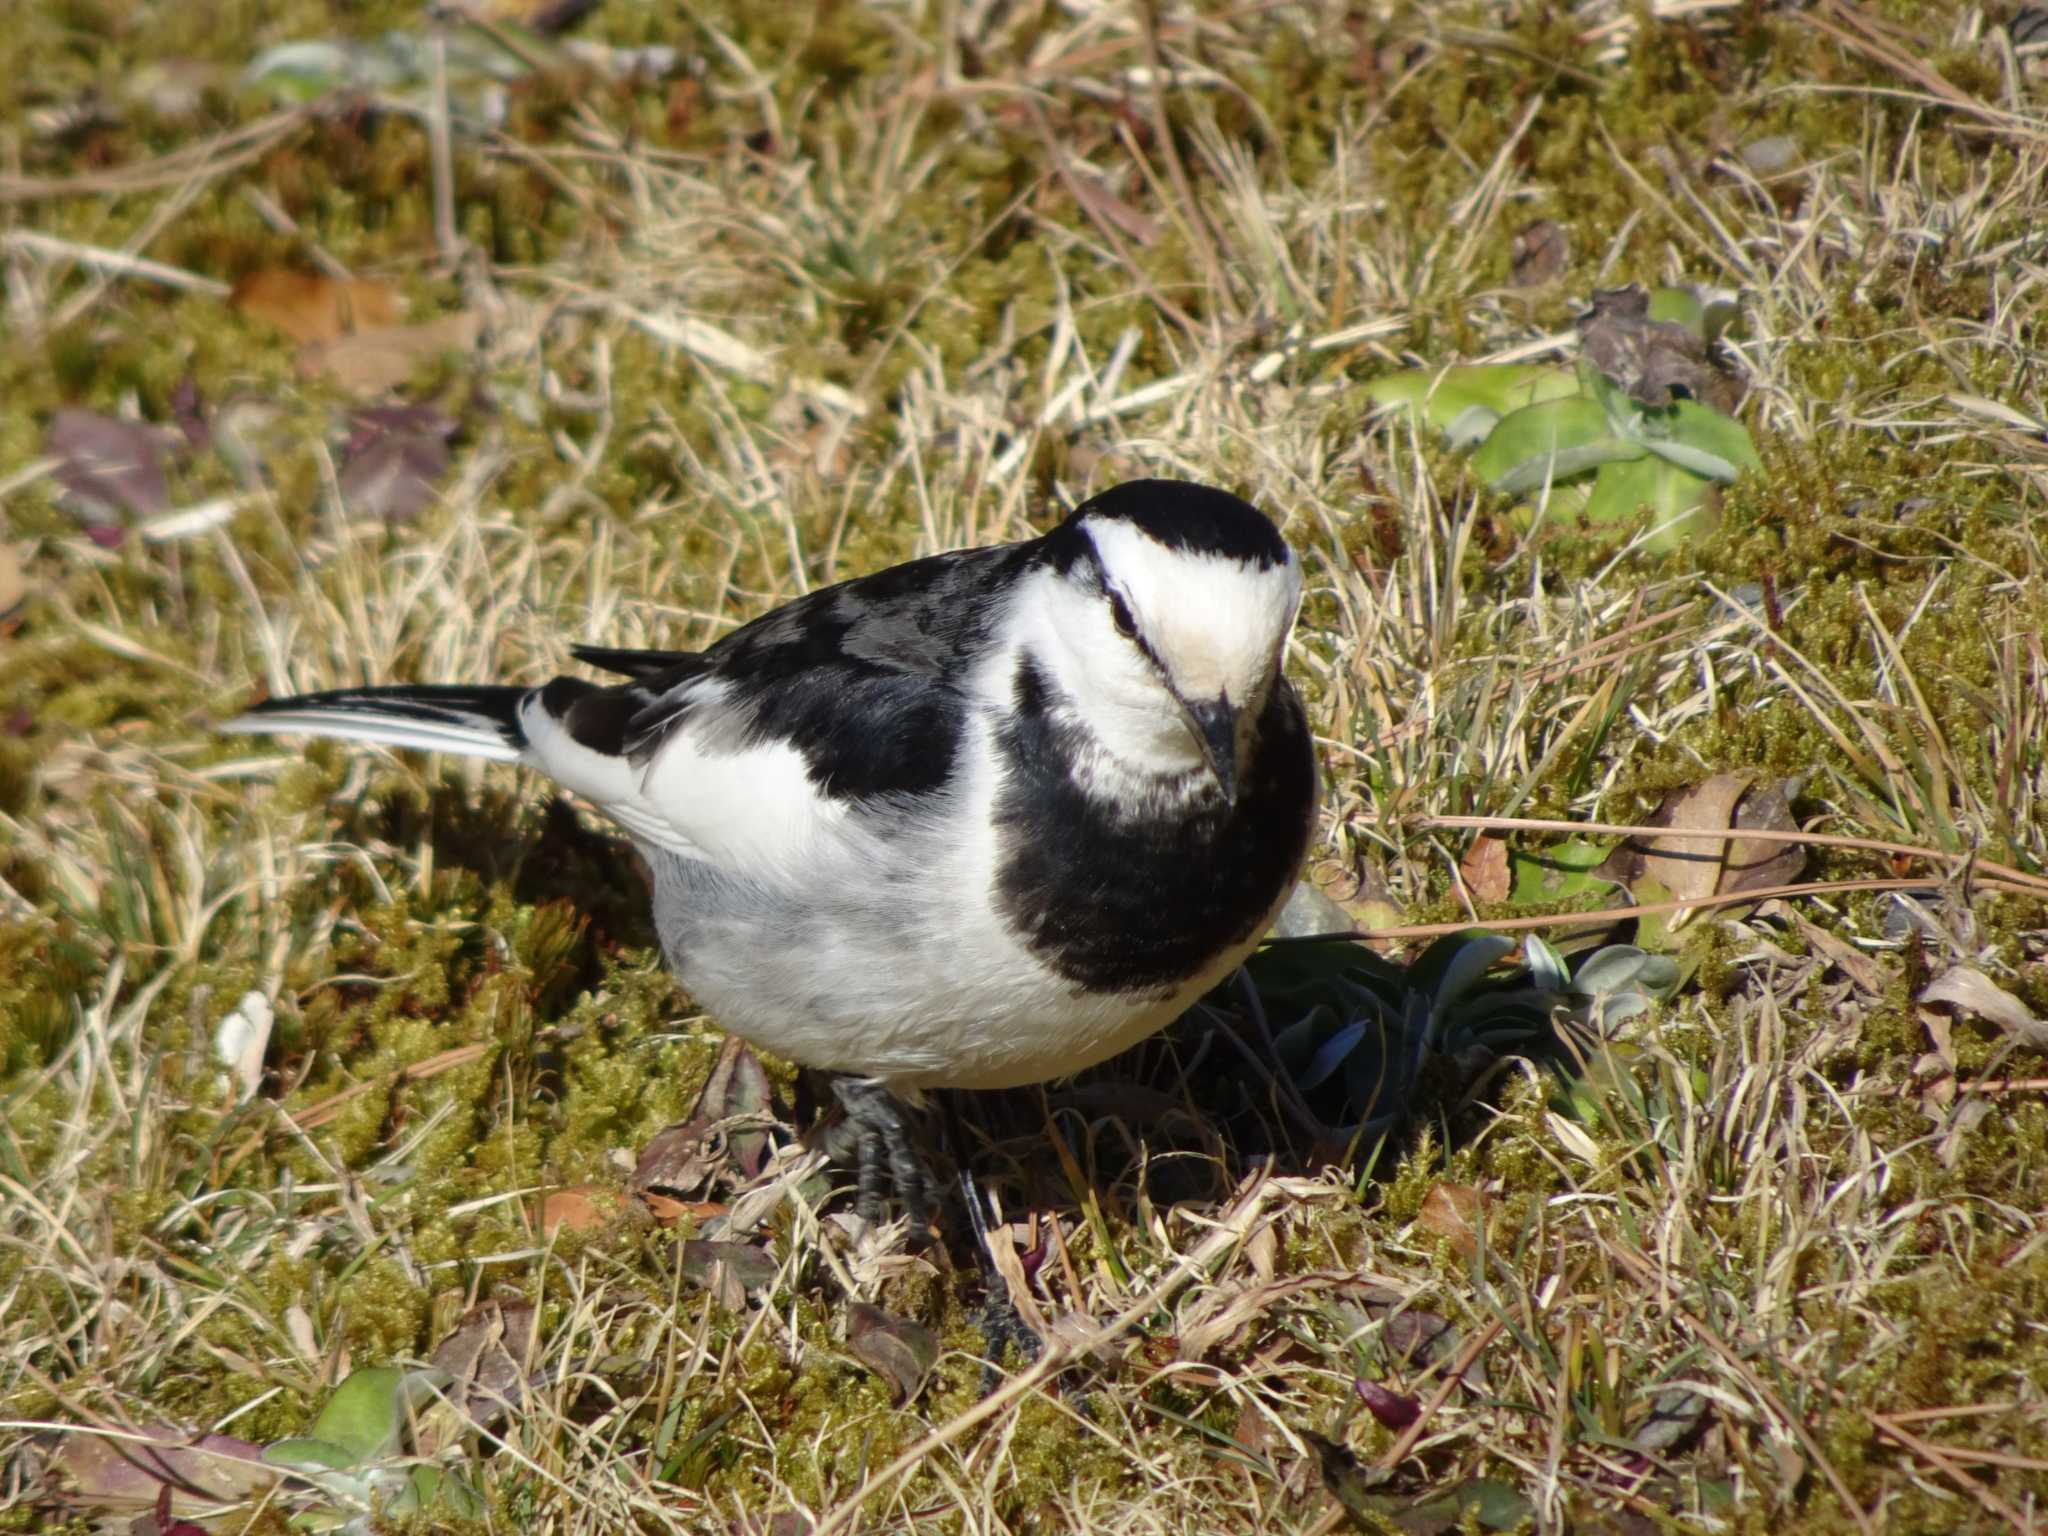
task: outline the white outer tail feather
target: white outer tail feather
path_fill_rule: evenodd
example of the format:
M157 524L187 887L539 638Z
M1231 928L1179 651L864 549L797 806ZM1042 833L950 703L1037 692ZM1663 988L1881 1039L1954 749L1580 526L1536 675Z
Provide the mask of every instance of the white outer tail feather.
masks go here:
M266 735L300 733L421 750L439 751L503 762L525 762L528 754L507 739L496 724L469 725L426 721L411 717L379 715L354 706L348 709L310 707L303 709L240 715L215 727L229 733Z

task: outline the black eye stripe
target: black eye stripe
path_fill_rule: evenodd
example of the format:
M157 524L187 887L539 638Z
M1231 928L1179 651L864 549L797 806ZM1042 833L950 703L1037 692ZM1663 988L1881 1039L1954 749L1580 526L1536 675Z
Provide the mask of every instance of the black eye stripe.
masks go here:
M1120 633L1127 637L1136 638L1137 627L1130 609L1120 593L1111 588L1104 588L1110 605L1113 622Z

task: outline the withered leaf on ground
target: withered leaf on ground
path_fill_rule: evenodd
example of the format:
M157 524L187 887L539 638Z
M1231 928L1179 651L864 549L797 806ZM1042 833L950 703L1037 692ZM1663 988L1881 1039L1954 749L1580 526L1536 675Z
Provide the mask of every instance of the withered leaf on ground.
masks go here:
M1538 219L1524 226L1513 238L1510 248L1511 273L1510 282L1517 287L1533 287L1547 282L1558 276L1569 262L1569 241L1563 229L1552 220Z
M1378 1422L1397 1433L1408 1428L1421 1414L1421 1402L1412 1395L1396 1392L1378 1383L1357 1377L1353 1382L1356 1394Z
M645 1144L630 1183L634 1191L647 1201L688 1202L721 1176L739 1175L738 1181L755 1178L766 1163L770 1135L764 1122L773 1115L772 1088L757 1055L736 1037L729 1037L687 1120L665 1127Z
M744 1304L745 1293L765 1289L773 1284L781 1270L774 1257L762 1247L743 1242L688 1238L679 1245L680 1266L685 1280L714 1291L721 1303L734 1311Z
M1669 407L1677 393L1731 414L1735 403L1735 385L1710 364L1703 340L1682 324L1649 318L1650 294L1639 285L1594 292L1591 311L1578 321L1584 356L1643 407Z
M1668 1387L1657 1393L1646 1416L1631 1436L1631 1444L1648 1453L1658 1455L1669 1453L1689 1440L1706 1425L1711 1406L1710 1401L1697 1391L1681 1385Z
M1955 965L1929 984L1919 995L1919 1002L1943 1004L1987 1020L2015 1041L2037 1051L2048 1052L2048 1021L2040 1020L2022 1000L1974 967Z
M850 1352L883 1379L890 1390L892 1403L899 1407L916 1397L938 1358L939 1342L931 1330L910 1319L898 1317L868 1303L856 1301L849 1304L847 1315L847 1342Z
M415 325L366 328L303 347L298 355L298 371L304 377L326 377L350 393L362 396L376 395L403 385L421 364L449 352L465 353L474 348L481 334L481 320L474 314L463 312Z
M154 1509L165 1485L172 1487L175 1506L186 1509L234 1501L274 1484L282 1474L261 1461L262 1447L228 1435L196 1434L170 1426L159 1425L109 1434L82 1432L67 1434L47 1462L53 1492L81 1506L108 1511Z
M1512 886L1507 845L1504 839L1489 833L1480 833L1474 840L1459 863L1460 874L1475 901L1488 904L1506 901Z
M430 1365L449 1373L451 1380L444 1393L474 1424L488 1428L519 1402L534 1338L536 1315L534 1305L523 1300L487 1300L467 1312L433 1350Z
M620 1199L617 1191L602 1184L582 1184L553 1191L544 1196L540 1204L539 1223L543 1235L551 1237L560 1232L586 1232L599 1230L609 1225L619 1214Z
M1755 839L1637 835L1616 846L1594 873L1630 886L1652 880L1678 901L1766 888L1795 881L1804 864L1805 852L1801 843ZM1716 832L1737 829L1798 831L1788 803L1793 785L1783 781L1756 787L1748 774L1722 774L1669 792L1646 824L1676 831Z
M1417 1222L1427 1230L1447 1239L1461 1256L1470 1258L1477 1252L1483 1213L1483 1195L1473 1186L1440 1182L1430 1187L1418 1212Z
M383 282L280 269L262 269L247 274L235 284L228 302L241 313L265 321L301 344L326 343L351 333L396 325L404 309L397 291Z

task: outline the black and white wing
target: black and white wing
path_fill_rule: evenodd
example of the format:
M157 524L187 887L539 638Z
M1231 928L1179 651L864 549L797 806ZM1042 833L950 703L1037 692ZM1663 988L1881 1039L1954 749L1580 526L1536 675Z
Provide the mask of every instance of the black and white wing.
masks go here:
M424 684L342 690L265 701L222 727L238 732L305 732L527 763L589 800L641 840L736 870L780 866L803 858L819 832L868 801L934 792L950 778L967 726L961 679L988 642L1003 590L1030 547L1012 545L929 557L809 594L744 626L701 653L577 647L578 658L628 679L612 686L562 676L536 688Z

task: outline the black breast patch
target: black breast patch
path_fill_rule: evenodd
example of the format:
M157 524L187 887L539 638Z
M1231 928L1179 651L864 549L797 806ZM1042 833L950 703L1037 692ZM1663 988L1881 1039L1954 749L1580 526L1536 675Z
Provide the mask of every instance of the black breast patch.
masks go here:
M997 904L1033 950L1062 975L1091 990L1133 992L1170 988L1196 974L1225 950L1247 939L1296 877L1312 831L1316 768L1304 711L1284 679L1272 692L1261 719L1251 763L1234 806L1136 817L1113 816L1077 786L1072 771L1081 743L1054 713L1045 677L1028 658L1019 660L1015 713L998 734L1006 781L995 807L1001 849L996 878Z

